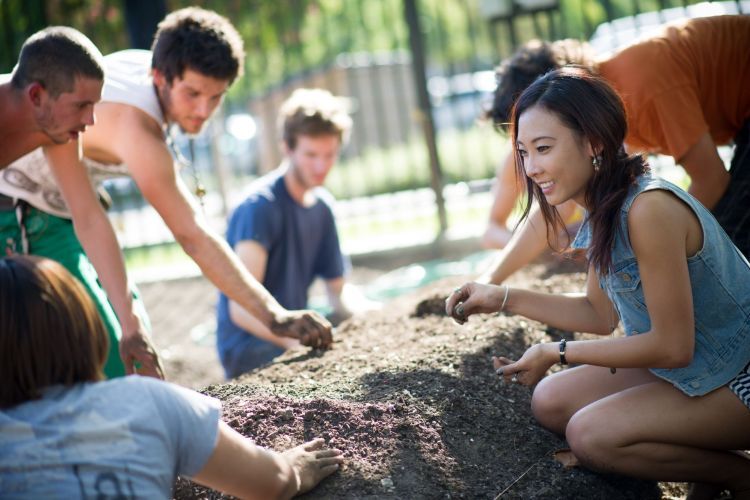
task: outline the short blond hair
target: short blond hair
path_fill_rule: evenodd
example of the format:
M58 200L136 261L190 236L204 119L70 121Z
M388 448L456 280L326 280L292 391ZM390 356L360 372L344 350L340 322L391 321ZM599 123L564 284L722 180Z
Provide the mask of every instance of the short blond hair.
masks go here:
M302 88L294 91L288 99L282 104L279 114L279 125L281 137L289 149L293 150L296 146L298 136L309 136L314 137L328 135L336 135L343 144L347 139L353 123L348 113L349 107L349 100L342 97L335 96L325 89L310 89Z

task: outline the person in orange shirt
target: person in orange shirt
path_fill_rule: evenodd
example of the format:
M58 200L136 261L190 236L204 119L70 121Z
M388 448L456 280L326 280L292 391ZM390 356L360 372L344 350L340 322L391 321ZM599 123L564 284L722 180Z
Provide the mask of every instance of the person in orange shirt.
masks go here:
M627 47L612 55L596 58L585 43L569 40L551 43L532 41L522 47L497 69L498 84L489 117L497 129L505 131L515 98L540 75L568 64L582 65L596 72L611 84L624 100L629 128L625 142L628 151L670 155L685 169L691 180L689 191L710 210L746 258L750 253L750 94L750 17L737 15L698 18L667 25L657 34ZM512 158L508 158L498 173L499 180L484 245L504 248L497 259L480 280L498 284L544 251L549 239L539 214L534 212L506 243L492 235L502 235L518 192L512 168ZM725 167L716 147L734 141L735 148L729 172ZM565 204L556 207L563 220L570 220L574 208ZM559 248L566 246L565 241L551 242Z

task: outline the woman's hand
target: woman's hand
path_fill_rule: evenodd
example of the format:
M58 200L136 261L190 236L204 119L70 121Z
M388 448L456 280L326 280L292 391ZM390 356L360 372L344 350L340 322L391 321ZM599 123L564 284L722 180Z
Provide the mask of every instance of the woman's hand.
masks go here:
M318 438L304 444L283 452L284 457L292 468L297 481L297 494L302 494L312 489L323 479L339 469L344 460L341 450L335 449L330 449L326 447L323 439Z
M446 314L453 318L457 323L461 324L465 323L470 315L474 314L495 312L500 310L507 292L507 288L503 285L502 287L474 282L469 282L457 288L450 294L446 300Z
M531 386L539 382L546 374L550 367L557 362L559 354L554 343L535 344L528 349L518 361L513 361L504 357L493 357L493 365L497 373L504 378L506 382L517 383L522 385Z

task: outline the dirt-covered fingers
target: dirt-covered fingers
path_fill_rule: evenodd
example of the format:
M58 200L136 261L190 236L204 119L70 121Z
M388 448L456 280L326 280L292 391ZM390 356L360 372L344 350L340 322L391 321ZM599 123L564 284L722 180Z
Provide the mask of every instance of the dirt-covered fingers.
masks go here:
M316 345L317 339L312 333L305 322L300 322L294 326L294 330L299 341L302 344L309 347L317 347Z
M464 302L471 294L470 287L471 289L471 283L465 283L464 285L455 288L447 298L445 302L446 306L446 314L454 319L457 323L462 324L466 322L466 312Z
M301 330L305 339L301 343L316 348L327 348L332 342L332 326L326 319L314 312L308 311L302 318Z
M312 451L319 450L323 447L325 442L323 438L316 438L312 440L301 445L305 451Z
M125 336L121 339L119 347L119 352L125 366L127 374L139 373L139 375L148 376L161 379L165 378L163 366L161 360L155 347L146 333L138 331Z
M325 348L329 347L333 341L333 328L330 322L315 312L315 326L318 331L320 342L320 347Z
M446 302L446 313L459 323L464 323L470 315L481 313L489 313L498 311L501 308L502 296L498 300L498 295L503 293L504 288L491 285L487 285L474 282L469 282L454 290L448 298Z
M493 357L493 366L497 374L506 382L516 384L524 384L522 379L524 371L520 370L514 361L504 357Z

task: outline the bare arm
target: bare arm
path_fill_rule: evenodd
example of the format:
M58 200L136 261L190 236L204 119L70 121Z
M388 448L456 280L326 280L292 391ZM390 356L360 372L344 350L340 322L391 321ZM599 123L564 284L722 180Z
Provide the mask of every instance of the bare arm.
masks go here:
M691 362L695 344L695 332L691 286L686 257L696 252L702 246L700 226L692 211L671 195L660 191L641 194L635 201L628 215L629 235L638 264L646 304L651 323L650 331L622 338L568 342L566 356L569 362L605 366L631 368L671 368L684 367ZM516 363L501 357L496 363L497 368L502 366L505 377L518 372L521 382L528 385L536 383L551 365L560 359L555 343L533 345Z
M354 308L348 295L353 295L354 291L350 286L345 283L344 277L339 277L324 281L326 290L328 301L332 308L336 317L340 321L350 318L354 312Z
M502 248L507 245L511 235L511 230L508 226L508 219L516 204L521 189L515 174L513 155L509 152L498 169L493 190L493 203L491 207L488 225L482 238L482 247L487 248Z
M120 354L128 374L135 373L135 362L140 363L139 374L164 379L164 374L159 357L141 320L135 312L123 258L115 233L107 216L99 202L87 172L80 160L79 145L77 141L63 145L46 148L45 153L49 164L64 197L71 211L75 232L83 248L95 269L104 289L121 325L122 333L119 348Z
M710 135L707 131L677 162L683 166L692 180L688 191L709 209L714 207L726 190L730 180L730 176L718 153L717 148Z
M285 337L280 337L273 334L266 325L234 301L229 300L229 314L232 321L246 331L281 348L286 349L299 345L297 340ZM264 247L255 241L247 240L235 244L235 252L241 261L259 283L264 280L268 254Z
M219 433L216 446L208 461L201 471L193 478L196 482L241 498L256 499L287 499L310 490L324 478L336 471L344 460L339 450L324 449L322 439L312 441L283 453L279 453L256 446L223 422L219 422Z
M503 311L510 314L518 314L561 329L605 335L611 333L618 321L613 307L608 298L599 287L595 272L590 268L587 279L586 294L571 294L559 295L537 292L516 288L509 288ZM505 300L505 287L471 282L465 284L450 295L446 301L446 312L458 322L463 324L471 314L497 312Z
M482 283L501 284L517 271L533 261L549 248L546 225L540 209L536 203L532 208L528 218L521 223L506 246L500 251L490 266L477 280ZM563 220L568 222L576 209L575 203L569 201L557 207Z
M300 339L304 345L325 346L331 344L331 327L327 321L312 311L287 311L255 280L225 242L207 227L203 218L197 211L186 187L178 175L167 147L161 135L161 129L148 116L134 108L127 107L116 119L119 127L110 147L121 160L128 165L134 179L144 196L158 212L183 249L197 264L208 279L230 298L248 310L275 334Z

